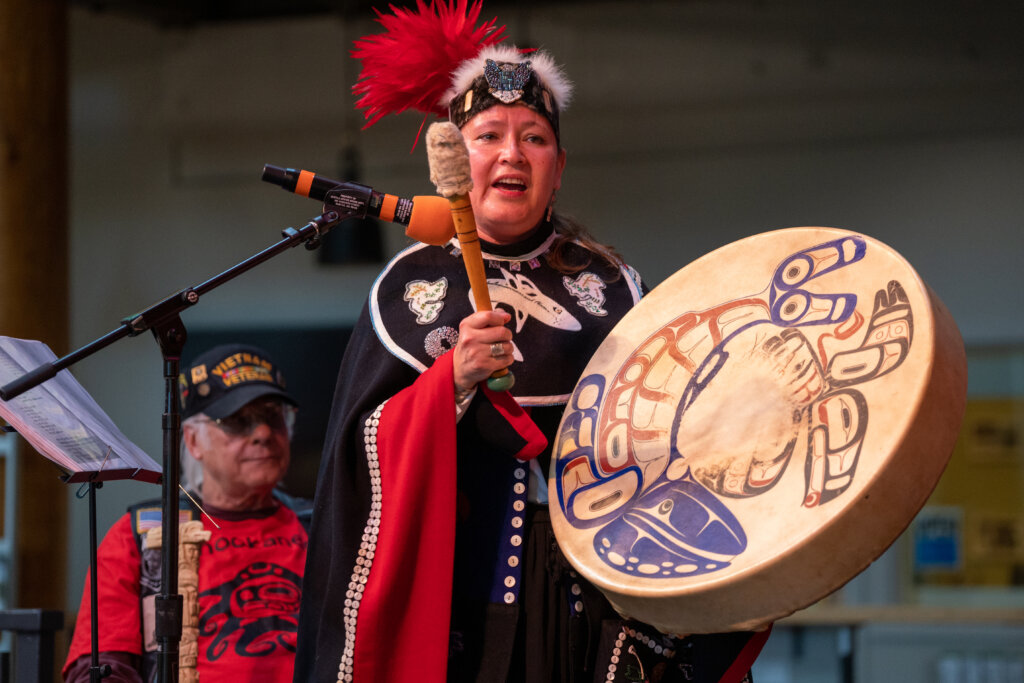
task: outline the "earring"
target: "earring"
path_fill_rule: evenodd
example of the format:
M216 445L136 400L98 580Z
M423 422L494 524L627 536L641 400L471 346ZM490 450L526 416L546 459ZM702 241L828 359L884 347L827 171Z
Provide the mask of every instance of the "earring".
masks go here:
M546 221L550 223L552 218L553 207L555 203L556 195L556 191L553 191L547 210Z

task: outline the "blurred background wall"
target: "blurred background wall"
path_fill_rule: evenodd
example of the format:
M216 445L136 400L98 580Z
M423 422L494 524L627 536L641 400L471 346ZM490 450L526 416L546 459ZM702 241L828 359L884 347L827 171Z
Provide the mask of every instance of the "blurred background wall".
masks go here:
M1011 537L1001 554L1004 571L969 580L963 565L926 576L914 569L915 542L910 533L814 616L778 627L758 665L758 681L933 680L990 665L1013 676L1024 659L1024 518L1019 495L1024 474L1020 399L1024 386L1024 71L1024 10L1018 2L731 1L488 3L482 16L497 16L518 45L550 48L576 83L576 98L562 121L568 163L558 207L583 220L598 238L619 248L651 286L713 249L751 234L792 226L825 225L863 232L899 250L947 305L960 326L971 360L970 396L997 402L1001 503L995 513ZM70 348L77 348L115 328L121 319L184 287L199 284L279 239L281 229L306 223L321 206L259 181L263 164L304 168L405 196L433 193L422 143L410 152L421 119L416 113L395 117L364 131L349 91L359 66L347 56L353 39L379 30L364 3L315 3L310 13L280 16L259 3L211 17L209 3L82 2L70 7L70 185L38 189L40 204L55 192L70 196ZM272 347L303 392L307 429L290 484L299 493L311 493L321 432L342 347L381 263L327 263L316 253L297 248L216 290L182 316L190 335L186 359L220 339L242 338ZM163 382L159 349L148 334L119 343L78 364L73 372L129 437L159 461ZM68 489L67 611L76 611L88 558L86 503ZM134 500L159 496L158 486L119 481L100 490L100 533ZM939 502L969 515L992 482L946 485ZM378 229L384 258L407 244L399 228L385 224ZM330 236L341 250L359 229L341 226ZM902 612L836 611L866 605ZM980 409L983 437L993 410ZM968 461L957 471L969 478L978 472Z

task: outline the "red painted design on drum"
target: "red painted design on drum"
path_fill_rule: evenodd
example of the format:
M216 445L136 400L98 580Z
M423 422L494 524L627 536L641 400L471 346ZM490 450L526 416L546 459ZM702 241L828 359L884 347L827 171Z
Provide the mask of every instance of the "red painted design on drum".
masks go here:
M640 442L668 441L667 428L653 429L636 423L634 416L644 413L643 407L674 400L673 394L661 389L675 372L677 381L687 382L710 349L718 345L727 334L737 326L757 317L767 318L768 308L765 300L745 299L699 313L688 313L674 320L654 334L627 359L610 384L604 404L615 408L601 412L598 441L603 447L597 460L600 473L608 474L639 464L636 457L636 444ZM654 480L649 460L645 465L645 480ZM658 384L654 378L660 371L663 376ZM686 375L677 374L678 369Z
M966 384L962 344L948 313L898 255L870 238L828 228L806 228L761 235L730 245L689 265L653 291L619 323L589 363L566 410L552 459L552 523L567 558L619 608L667 632L711 632L752 628L806 605L848 580L891 543L928 496L952 447ZM867 498L875 509L899 520L863 522ZM922 428L916 410L932 418L948 413L957 418ZM895 483L878 474L889 458L898 461ZM739 584L742 599L725 598L731 584ZM831 540L818 549L819 537L835 527ZM931 381L949 385L948 391L927 390ZM730 295L715 297L715 282Z

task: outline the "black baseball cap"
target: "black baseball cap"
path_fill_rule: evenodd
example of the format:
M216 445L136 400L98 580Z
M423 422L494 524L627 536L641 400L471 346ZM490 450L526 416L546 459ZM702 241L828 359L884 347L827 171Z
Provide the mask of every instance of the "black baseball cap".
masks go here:
M179 388L182 419L203 413L212 419L219 419L231 415L253 400L262 397L279 397L287 403L297 405L296 401L285 389L284 375L265 350L250 345L230 344L214 347L195 358L179 375Z

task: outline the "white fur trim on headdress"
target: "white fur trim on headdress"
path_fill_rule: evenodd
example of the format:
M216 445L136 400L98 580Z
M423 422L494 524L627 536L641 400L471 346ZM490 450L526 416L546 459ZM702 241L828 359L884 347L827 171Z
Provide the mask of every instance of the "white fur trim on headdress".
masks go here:
M550 55L542 51L537 51L524 54L514 47L506 45L492 45L484 48L476 57L463 61L453 74L451 87L447 90L439 104L445 107L455 97L470 89L475 79L483 75L486 61L518 63L530 60L532 69L537 77L554 98L557 109L564 112L571 100L573 85Z

